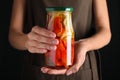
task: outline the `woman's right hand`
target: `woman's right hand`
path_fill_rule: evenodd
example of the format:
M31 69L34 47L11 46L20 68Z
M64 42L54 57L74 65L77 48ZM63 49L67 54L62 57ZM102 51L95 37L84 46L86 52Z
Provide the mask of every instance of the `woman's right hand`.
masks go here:
M55 39L56 35L56 34L51 31L48 30L37 26L34 26L31 31L31 32L27 34L28 38L28 39L25 44L25 46L29 52L34 53L46 53L48 49L49 50L55 50L56 49L56 45L59 43L57 39Z

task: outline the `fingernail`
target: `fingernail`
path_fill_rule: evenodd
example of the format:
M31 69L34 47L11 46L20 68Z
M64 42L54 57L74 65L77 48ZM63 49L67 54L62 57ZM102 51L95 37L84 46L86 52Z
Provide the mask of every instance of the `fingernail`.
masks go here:
M52 50L56 50L56 46L50 46L49 49Z
M43 69L45 68L41 68L41 70L44 74L45 73L47 72Z
M54 34L50 34L51 37L56 37L56 35Z
M70 72L67 72L67 76L71 75L72 73L72 71L68 71Z
M42 67L41 69L42 73L44 71Z
M52 44L58 44L59 43L58 40L54 40L53 39Z
M40 52L45 53L48 51L44 49Z

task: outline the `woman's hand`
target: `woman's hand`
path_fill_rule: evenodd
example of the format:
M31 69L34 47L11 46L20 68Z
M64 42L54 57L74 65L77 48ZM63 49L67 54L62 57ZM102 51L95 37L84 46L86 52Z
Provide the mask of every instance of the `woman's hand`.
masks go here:
M42 67L41 70L43 73L52 74L58 75L59 74L64 74L69 75L73 73L75 73L79 70L83 63L84 63L87 51L86 46L85 48L86 44L85 46L84 41L80 40L82 41L76 41L75 44L75 62L73 66L68 69L53 69L45 67Z
M46 53L48 49L49 50L55 50L56 49L56 45L59 43L57 39L54 38L56 37L55 33L52 32L46 29L38 27L39 26L36 26L32 28L31 32L27 34L28 38L28 39L25 44L25 46L29 52L34 53Z

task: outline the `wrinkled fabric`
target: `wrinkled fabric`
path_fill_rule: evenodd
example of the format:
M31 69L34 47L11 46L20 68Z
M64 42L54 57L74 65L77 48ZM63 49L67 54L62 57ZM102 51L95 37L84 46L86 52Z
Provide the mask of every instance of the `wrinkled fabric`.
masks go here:
M92 0L26 0L26 3L24 17L24 26L23 30L25 34L26 33L30 32L33 26L37 25L41 27L46 28L46 16L47 14L45 10L46 7L66 7L73 7L74 9L72 15L72 21L75 34L75 39L76 41L81 39L84 38L91 36L94 32L94 26L92 25L93 21L92 4L93 3ZM41 67L44 66L45 63L44 54L32 54L27 51L26 50L26 54L23 57L22 63L21 80L99 80L98 77L98 72L97 65L96 56L94 51L89 51L86 56L86 59L84 63L81 67L78 72L73 74L69 76L63 75L50 75L42 73L40 70Z

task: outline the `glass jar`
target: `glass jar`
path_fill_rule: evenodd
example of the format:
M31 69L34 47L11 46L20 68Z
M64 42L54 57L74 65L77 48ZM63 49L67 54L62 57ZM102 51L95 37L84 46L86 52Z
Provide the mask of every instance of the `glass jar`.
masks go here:
M56 50L49 51L45 54L46 64L47 66L55 68L69 68L69 66L71 66L73 64L74 60L74 32L72 22L72 14L73 8L71 7L48 7L46 8L47 14L47 23L46 25L48 30L49 30L53 31L56 35L56 39L60 40L59 41L59 45L58 43L57 48Z

